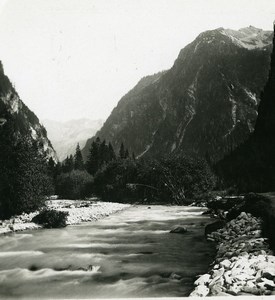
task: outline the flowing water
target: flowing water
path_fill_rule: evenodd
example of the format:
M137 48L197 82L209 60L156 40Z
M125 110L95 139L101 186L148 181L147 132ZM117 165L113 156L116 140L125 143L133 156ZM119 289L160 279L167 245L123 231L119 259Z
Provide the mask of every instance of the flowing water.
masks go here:
M141 297L168 297L187 296L192 289L194 279L196 275L206 272L214 254L214 245L204 240L204 226L211 221L208 216L201 216L202 208L192 207L154 206L150 209L146 206L135 206L96 222L85 223L81 225L71 226L61 229L50 229L26 231L0 237L0 298L14 297L51 298L88 298ZM184 234L175 234L169 233L172 227L183 223L189 230Z

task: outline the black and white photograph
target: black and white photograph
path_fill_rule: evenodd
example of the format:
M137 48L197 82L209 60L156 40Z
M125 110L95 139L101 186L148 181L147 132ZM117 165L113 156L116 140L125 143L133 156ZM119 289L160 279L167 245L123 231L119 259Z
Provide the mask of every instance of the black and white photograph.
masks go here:
M275 299L275 0L0 0L0 299L169 299L237 297L241 299Z

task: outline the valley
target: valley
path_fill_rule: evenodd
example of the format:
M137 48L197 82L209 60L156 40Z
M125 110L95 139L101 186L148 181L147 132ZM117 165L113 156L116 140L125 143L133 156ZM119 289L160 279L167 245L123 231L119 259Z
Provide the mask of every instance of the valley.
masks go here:
M31 5L32 9L26 10L26 18L13 18L15 28L7 16L0 20L0 35L4 42L0 68L0 298L7 299L39 298L43 299L183 297L275 295L275 204L275 22L272 30L261 22L248 26L236 21L235 14L225 12L224 27L219 27L216 8L200 3L204 9L183 8L188 2L158 5L150 2L158 11L140 10L146 3L127 4L117 0L114 10L96 0L84 2L83 7L68 0L61 5L56 2L35 4L30 0L21 7L15 0L3 4L0 0L0 15L3 8L12 15ZM190 19L186 26L179 26L189 15L189 11L209 22L203 26ZM180 7L181 14L167 12L174 5ZM252 22L259 11L252 4L250 8L254 11ZM17 31L25 32L18 38ZM45 13L38 13L37 6Z

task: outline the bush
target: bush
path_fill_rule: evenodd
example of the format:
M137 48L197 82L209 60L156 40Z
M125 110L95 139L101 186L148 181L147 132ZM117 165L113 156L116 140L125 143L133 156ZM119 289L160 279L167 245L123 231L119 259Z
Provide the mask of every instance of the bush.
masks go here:
M56 191L60 198L73 199L79 199L83 198L88 195L90 191L90 187L93 181L93 177L86 171L78 170L74 170L72 171L67 173L63 173L58 176L56 180Z
M68 215L68 212L59 211L47 209L43 210L36 216L32 219L32 222L34 222L40 225L43 225L43 227L48 228L58 228L65 227Z
M201 159L183 156L156 160L152 160L146 159L137 161L128 159L113 161L99 171L95 174L94 189L104 200L113 201L124 201L128 202L143 201L154 203L163 203L186 204L190 203L190 200L199 195L213 189L215 182L215 177L206 162Z

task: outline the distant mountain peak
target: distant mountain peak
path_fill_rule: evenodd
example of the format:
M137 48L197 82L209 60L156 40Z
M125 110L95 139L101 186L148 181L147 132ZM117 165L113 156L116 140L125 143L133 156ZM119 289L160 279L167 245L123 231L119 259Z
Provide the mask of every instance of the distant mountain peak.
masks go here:
M50 139L56 151L58 157L60 161L63 161L67 156L75 154L76 147L79 142L81 148L83 147L89 137L93 135L100 129L103 124L103 119L94 120L86 118L82 118L78 119L68 120L63 122L50 120L48 119L42 121L46 128Z
M245 48L249 50L266 47L266 46L270 45L270 37L273 33L270 31L265 31L261 29L257 28L253 26L249 26L249 27L242 28L238 30L226 29L221 29L220 32L231 39L234 44L240 47L241 47Z

